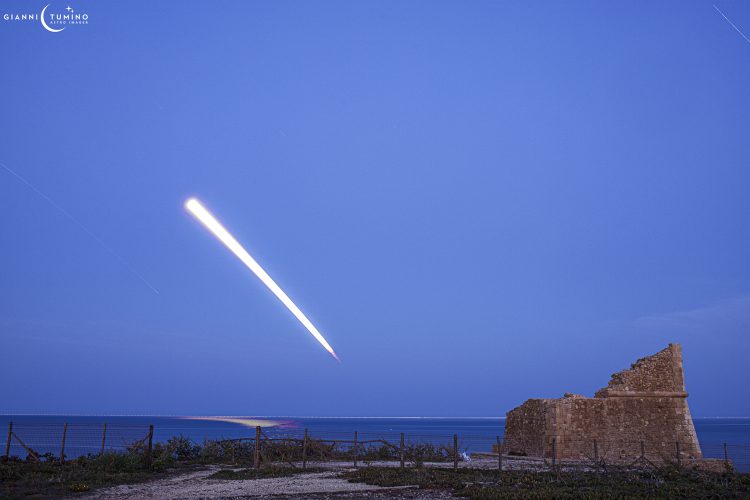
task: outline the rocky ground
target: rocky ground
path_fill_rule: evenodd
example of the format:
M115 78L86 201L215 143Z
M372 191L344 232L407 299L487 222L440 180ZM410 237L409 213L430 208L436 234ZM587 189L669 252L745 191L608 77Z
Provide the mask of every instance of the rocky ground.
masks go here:
M382 487L350 482L338 476L347 469L306 473L285 477L239 480L214 479L209 477L221 468L213 466L200 471L190 472L140 484L123 485L100 489L83 498L118 499L161 499L206 498L218 499L227 498L279 498L300 497L317 499L362 498L376 499L387 498L421 499L434 498L454 498L449 492L422 492L415 486Z
M301 497L316 499L363 498L375 499L388 498L418 499L435 498L454 498L450 491L420 490L416 484L411 486L383 487L351 482L339 476L352 469L352 462L314 462L307 465L312 469L329 469L328 471L303 473L290 476L253 479L216 479L209 476L220 470L227 470L227 467L209 466L202 470L180 473L145 483L122 485L98 489L83 498L124 499L146 498L151 499L208 498L276 498ZM516 458L504 460L504 470L533 470L544 466L537 461ZM484 469L489 470L498 468L497 459L486 456L457 464L461 468ZM368 462L359 464L362 467L398 467L398 462ZM453 463L426 463L425 467L438 468L453 468ZM235 467L229 470L242 470Z

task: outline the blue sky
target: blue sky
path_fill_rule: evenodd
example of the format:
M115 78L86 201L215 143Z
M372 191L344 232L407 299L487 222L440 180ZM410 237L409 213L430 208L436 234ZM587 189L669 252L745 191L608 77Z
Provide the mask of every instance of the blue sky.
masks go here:
M0 412L12 413L498 416L531 397L556 397L567 391L591 395L616 371L674 341L683 344L689 401L695 416L750 416L747 393L750 317L750 44L707 2L137 2L70 2L90 23L49 34L37 22L0 22L0 159L75 218L86 230L6 171L0 168L0 340L4 378ZM220 218L325 335L344 362L339 366L251 273L182 210L188 196L197 196ZM716 4L744 33L750 32L750 3L726 0ZM42 9L42 3L5 1L1 13ZM154 294L135 273L161 291Z

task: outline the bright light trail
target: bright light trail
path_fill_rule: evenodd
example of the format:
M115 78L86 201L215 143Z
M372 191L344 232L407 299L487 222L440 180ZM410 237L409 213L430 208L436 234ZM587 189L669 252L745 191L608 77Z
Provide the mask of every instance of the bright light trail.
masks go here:
M316 339L335 359L340 362L338 357L332 348L318 330L286 294L242 246L204 206L196 198L189 198L185 204L185 208L195 217L210 231L256 275L289 310Z

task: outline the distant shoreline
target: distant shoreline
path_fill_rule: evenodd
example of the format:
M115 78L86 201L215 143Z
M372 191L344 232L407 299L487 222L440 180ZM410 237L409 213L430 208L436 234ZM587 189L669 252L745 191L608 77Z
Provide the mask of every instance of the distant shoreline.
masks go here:
M247 414L241 415L189 415L167 414L108 414L104 413L100 414L58 413L0 413L0 417L23 417L28 416L39 417L43 416L56 417L146 417L171 418L183 418L187 419L198 418L233 418L290 419L424 419L447 420L451 419L474 420L494 420L499 419L504 420L506 416L326 416L304 415L251 415ZM693 419L750 419L750 416L694 416Z

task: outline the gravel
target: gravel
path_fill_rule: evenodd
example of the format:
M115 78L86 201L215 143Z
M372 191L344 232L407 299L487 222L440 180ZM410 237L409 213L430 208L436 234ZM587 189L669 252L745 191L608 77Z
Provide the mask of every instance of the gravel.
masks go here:
M315 499L366 498L378 499L385 498L412 498L416 499L437 498L453 498L448 492L428 492L420 491L415 487L401 487L389 488L350 482L337 476L344 470L298 474L285 477L244 480L226 480L210 479L209 476L221 468L214 466L204 470L181 474L141 484L123 485L99 489L83 498L120 499L171 499L194 498L278 498L302 496Z

